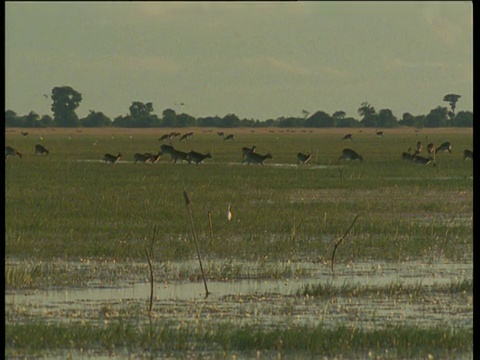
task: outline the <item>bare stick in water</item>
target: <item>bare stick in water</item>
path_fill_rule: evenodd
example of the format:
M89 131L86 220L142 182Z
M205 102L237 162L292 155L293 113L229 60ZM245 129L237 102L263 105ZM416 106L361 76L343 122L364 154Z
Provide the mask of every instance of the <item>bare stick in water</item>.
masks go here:
M183 192L186 203L187 210L189 217L192 230L193 237L200 266L204 283L206 294L206 298L208 297L209 293L205 276L201 259L200 252L198 246L197 236L196 233L191 213L190 206L190 200L185 190L184 192Z
M333 269L335 253L337 248L347 235L349 233L357 219L359 215L357 215L350 226L341 238L335 243L334 248L332 255L331 264L331 269L333 275L334 273L334 269Z
M153 306L154 286L154 275L152 263L153 251L153 247L155 236L156 231L156 227L155 225L152 239L150 245L150 251L146 248L145 247L145 251L147 258L148 263L149 265L150 273L150 277L151 289L150 294L149 313L151 314Z

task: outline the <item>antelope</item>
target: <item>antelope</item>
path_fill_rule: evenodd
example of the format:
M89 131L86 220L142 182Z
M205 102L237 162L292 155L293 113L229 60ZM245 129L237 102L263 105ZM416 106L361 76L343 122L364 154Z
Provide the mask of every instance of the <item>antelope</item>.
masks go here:
M187 155L186 160L187 160L189 164L193 162L197 164L197 165L202 162L207 158L212 158L210 152L206 154L202 154L194 151L190 151Z
M427 146L427 151L430 155L431 154L435 153L435 145L433 143L429 143Z
M449 142L444 142L446 143L442 143L435 151L435 153L439 152L439 151L443 152L447 152L451 153L451 143Z
M426 158L421 156L415 155L413 157L413 162L416 163L420 164L425 165L429 164L433 159L432 157Z
M245 158L248 154L253 153L255 152L256 148L255 144L254 146L251 147L253 148L243 147L242 150L242 158Z
M188 161L187 158L188 153L184 152L179 150L173 149L171 153L170 154L172 159L171 160L172 162L173 160L175 164L178 161L176 160L185 161L183 160Z
M422 152L423 148L423 146L421 142L422 141L418 141L416 147L416 151L418 154Z
M242 163L247 162L247 165L251 164L249 163L254 163L262 165L264 165L264 162L267 158L272 159L272 155L269 153L268 153L265 155L261 155L257 153L253 152L247 154L245 159L242 162Z
M224 132L217 132L217 135L220 137L224 137Z
M111 155L113 154L106 153L104 156L103 161L106 163L113 163L113 164L119 161L122 156L121 152L120 154L119 152L117 156Z
M343 140L353 140L352 134L346 134L343 138Z
M49 150L42 145L40 144L36 144L35 147L35 154L38 155L42 155L44 154L49 155Z
M193 136L193 132L188 132L190 133L187 133L180 137L179 141L185 141L189 139L189 138Z
M379 137L383 137L384 134L383 131L380 131L376 130L376 135Z
M403 152L402 155L402 159L406 161L414 161L414 157L415 157L419 154L418 149L412 154L410 153L411 149L410 147L408 150L408 152Z
M231 134L227 135L225 138L224 136L224 141L227 140L232 140L232 142L235 138L234 134Z
M10 156L15 157L13 156L17 156L21 158L22 158L22 154L20 152L13 148L9 146L6 146L5 149L5 159L6 159Z
M170 154L172 153L174 149L173 146L164 144L165 145L161 145L161 153L164 154Z
M342 152L342 156L340 156L339 160L349 160L354 161L358 160L362 162L363 161L363 157L353 150L348 148L344 148Z
M297 164L306 164L311 158L311 154L306 154L299 152L297 155Z
M149 153L148 152L144 154L150 157L152 163L157 163L160 159L163 154L160 150L157 154Z
M141 162L145 163L149 162L153 162L152 159L152 154L146 153L143 154L139 153L135 153L134 156L134 163Z
M464 160L471 159L473 162L473 151L466 149L466 151L465 149L463 153L464 159Z
M159 139L159 141L163 141L171 139L170 138L170 134L166 134L162 135Z
M27 136L28 134L28 132L25 132L21 131L21 133L23 136Z

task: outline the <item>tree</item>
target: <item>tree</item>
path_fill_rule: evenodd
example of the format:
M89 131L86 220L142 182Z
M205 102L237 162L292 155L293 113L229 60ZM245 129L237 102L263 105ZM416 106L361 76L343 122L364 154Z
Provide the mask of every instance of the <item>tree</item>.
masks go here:
M431 110L429 114L427 115L425 119L424 124L426 127L443 127L447 125L448 117L448 109L445 107L438 106L437 108Z
M363 120L372 116L376 114L375 108L367 102L363 102L358 110L359 115L361 115L363 119L361 120Z
M54 125L61 127L75 127L79 125L78 117L75 112L79 105L82 100L82 95L69 86L62 86L53 88L51 98L53 101L51 109L54 114Z
M335 112L334 112L332 116L333 118L337 120L342 119L344 119L346 115L346 113L344 111L340 110Z
M333 118L328 114L322 111L317 111L311 116L307 119L305 121L305 126L308 127L335 127L335 119Z
M240 122L240 119L234 114L227 114L222 120L222 126L227 128L238 127Z
M31 111L25 118L25 122L24 126L27 127L36 127L39 119L39 115L33 111Z
M444 96L443 101L449 102L451 109L451 114L449 114L450 118L453 119L455 115L456 104L461 96L462 95L452 94L448 94Z
M12 110L6 110L5 113L5 126L8 127L14 127L18 126L18 118L16 112L15 112Z
M398 126L397 118L395 117L390 109L381 109L378 114L377 119L377 126L382 127L388 128L390 127L394 127Z
M54 122L51 116L47 115L45 115L39 120L38 125L38 126L43 128L48 127L52 127L54 126Z
M96 112L93 110L89 110L89 114L83 119L81 120L81 124L85 127L107 127L112 125L112 122L110 118L109 118L101 112Z
M177 124L177 117L176 113L173 109L167 108L169 109L165 109L162 114L163 116L163 126L166 127L175 127Z
M177 126L182 127L188 127L195 126L196 122L196 120L194 117L184 113L177 115Z
M465 127L472 127L473 125L473 113L469 111L460 111L455 117L452 122L453 122L452 126Z
M129 107L130 115L135 119L139 119L143 117L149 116L152 111L153 113L153 103L149 102L145 104L141 102L137 101L133 102L132 101L132 105Z

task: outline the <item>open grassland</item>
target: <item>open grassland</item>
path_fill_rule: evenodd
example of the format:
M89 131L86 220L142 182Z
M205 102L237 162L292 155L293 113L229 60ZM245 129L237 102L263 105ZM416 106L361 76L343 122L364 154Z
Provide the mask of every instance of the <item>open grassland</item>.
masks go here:
M19 131L6 133L6 143L23 153L23 158L9 158L5 163L6 255L17 258L49 259L58 257L66 259L92 258L141 259L156 224L158 228L155 251L160 261L190 258L195 252L189 241L190 233L183 191L188 193L195 222L204 253L211 256L253 260L267 256L271 258L319 258L347 228L358 213L359 217L342 252L348 257L379 259L399 259L441 255L455 259L470 256L473 206L473 162L463 160L463 149L472 149L472 131L450 129L448 134L442 131L408 129L385 134L385 138L378 138L367 129L355 130L353 141L343 141L340 130L281 132L238 132L235 141L225 141L215 133L193 128L194 136L186 142L172 141L174 147L187 151L211 152L214 157L197 166L170 162L170 156L165 154L158 164L132 163L135 152L158 152L160 144L160 130L124 131L105 129L94 131L58 130L22 136ZM439 143L450 140L453 153L437 153L436 165L423 166L403 161L400 154L418 141ZM256 145L258 153L270 152L274 158L265 162L265 166L241 164L241 147ZM344 146L352 148L364 156L364 162L342 163L338 159ZM296 154L300 151L313 153L312 163L296 166ZM106 152L123 154L122 162L112 165L101 161ZM48 157L34 156L34 144L41 142L51 151ZM233 221L227 221L226 212L230 203ZM209 212L212 220L213 239L210 231Z
M5 141L24 155L5 160L5 281L9 296L6 308L6 356L107 356L227 358L276 358L283 355L287 358L471 358L473 345L473 280L469 269L473 269L473 161L463 159L463 149L473 149L473 129L386 129L384 137L377 137L374 129L192 129L6 129ZM148 290L138 298L91 301L59 301L59 308L23 301L32 292L59 289L87 289L149 283L145 252L156 228L153 246L155 279L166 289L177 284L198 285L201 278L183 192L187 192L208 282L224 283L251 280L285 281L296 284L289 292L269 291L243 294L233 290L205 299L182 300L158 297L150 314L147 308ZM170 155L163 155L157 164L134 163L133 154L160 151L159 136L174 131L195 133L188 141L171 140L173 146L183 151L211 152L212 158L199 165L170 162ZM438 153L434 163L425 166L402 160L401 153L414 148L419 140L422 144L452 142L452 153ZM254 146L259 154L271 153L264 166L242 164L242 147ZM339 161L343 148L352 148L365 158L362 163ZM335 242L343 236L358 214L358 218L336 251L334 277L330 272L330 262ZM117 164L106 164L101 160L105 153L124 155ZM296 153L312 153L310 163L297 165ZM33 155L37 142L51 150L48 156ZM224 141L217 131L235 135L235 141ZM341 140L346 133L353 133L353 141ZM227 221L228 206L234 217Z

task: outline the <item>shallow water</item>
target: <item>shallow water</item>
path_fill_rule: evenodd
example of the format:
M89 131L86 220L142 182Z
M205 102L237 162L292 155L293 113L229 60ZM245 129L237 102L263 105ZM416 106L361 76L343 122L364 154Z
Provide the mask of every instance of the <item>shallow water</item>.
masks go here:
M428 325L473 327L473 294L450 294L448 286L473 278L473 263L453 263L442 261L427 263L415 261L398 263L371 263L335 264L335 276L331 274L329 266L307 263L299 265L311 270L306 278L287 278L279 280L263 279L253 279L230 281L206 281L210 295L205 299L206 290L203 281L177 281L157 279L154 290L154 316L163 317L185 321L203 318L215 321L230 321L251 322L268 326L280 323L311 324L322 323L333 326L339 323L353 323L358 327L383 326L394 323ZM106 287L95 285L85 287L39 290L6 291L5 304L7 324L9 320L28 321L34 318L43 318L55 321L66 321L102 318L102 309L113 308L111 318L122 313L122 307L134 306L140 309L147 309L150 293L150 283L143 281L124 281L118 285ZM321 284L340 289L347 286L364 287L401 285L423 288L422 294L415 297L400 294L392 296L367 294L357 296L307 297L295 295L296 291L308 285L312 286ZM108 264L108 268L120 264ZM99 265L91 262L92 267Z

